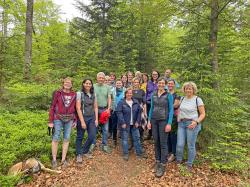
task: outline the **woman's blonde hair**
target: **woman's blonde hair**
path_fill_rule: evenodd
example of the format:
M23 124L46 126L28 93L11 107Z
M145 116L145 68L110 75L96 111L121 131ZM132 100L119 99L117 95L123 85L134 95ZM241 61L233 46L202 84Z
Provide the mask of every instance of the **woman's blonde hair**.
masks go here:
M188 82L185 82L182 87L182 92L185 92L186 87L192 86L191 87L193 88L194 96L198 91L197 87L195 83L191 81Z

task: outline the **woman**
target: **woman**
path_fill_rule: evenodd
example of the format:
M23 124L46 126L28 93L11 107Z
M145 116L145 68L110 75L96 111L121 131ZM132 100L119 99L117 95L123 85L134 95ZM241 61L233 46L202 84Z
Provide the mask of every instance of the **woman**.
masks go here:
M151 129L152 127L153 140L154 138L155 156L156 162L155 173L156 177L160 177L164 175L165 171L165 166L167 161L168 149L167 143L168 139L168 135L171 130L171 127L173 115L173 96L165 91L165 87L166 85L165 80L163 77L158 79L158 87L157 91L152 94L151 99L151 107L149 113L149 117L148 128Z
M180 98L179 97L175 91L175 80L173 79L169 79L167 83L168 91L173 97L174 110L174 114L172 124L171 132L169 133L168 140L168 154L169 152L168 162L171 162L175 160L176 154L177 135L178 121L177 123L178 107Z
M48 126L51 128L54 128L54 133L52 139L52 169L56 169L57 165L57 161L56 159L57 157L58 143L60 140L60 136L62 129L63 131L63 136L62 157L61 162L65 168L68 164L67 160L66 162L66 157L68 149L71 131L71 127L75 127L76 118L75 114L76 94L72 89L72 79L68 77L64 79L63 78L62 84L63 83L62 89L55 91L53 95L53 99L49 112L49 122Z
M132 138L133 144L135 148L136 152L138 158L146 158L146 154L143 154L141 145L140 140L139 129L138 129L141 118L141 109L139 104L138 101L132 98L133 92L131 88L128 88L125 92L125 98L121 100L118 104L117 108L118 122L120 127L121 133L122 142L123 154L123 159L127 161L129 159L128 150L128 139L130 132L132 136Z
M140 90L140 85L139 80L136 76L134 79L133 77L133 97L135 100L136 98L139 103L141 107L141 120L139 124L140 137L141 143L143 140L143 132L147 124L146 120L147 116L146 106L145 93L141 88Z
M178 118L179 124L178 122L177 142L176 159L178 164L182 163L183 156L183 152L185 144L186 139L187 140L188 152L188 157L187 166L189 170L192 170L192 165L195 158L196 153L196 149L195 147L196 141L198 134L201 129L201 122L204 120L205 116L205 109L204 104L201 98L196 95L197 93L197 87L195 83L191 82L187 82L183 85L182 90L185 94L185 96L180 99L179 112Z
M117 79L116 81L116 85L114 89L112 91L112 113L111 117L112 121L112 124L113 146L116 146L117 144L117 120L118 122L117 113L117 106L120 101L124 98L124 94L126 89L123 87L121 79Z
M158 79L160 75L159 72L154 70L151 75L151 80L147 83L146 90L146 96L147 110L149 113L151 106L151 98L153 93L158 89L157 82ZM148 135L146 139L146 140L150 140L152 136L152 132L153 131L149 130Z
M82 161L82 156L87 156L85 157L91 158L92 156L88 153L91 145L96 135L96 128L98 125L98 109L97 100L94 93L93 83L91 79L84 79L82 83L82 87L81 91L77 92L76 104L76 108L79 119L77 123L77 134L76 141L77 163L81 163ZM82 146L82 141L84 137L85 130L87 130L88 136L88 137L84 144Z
M124 88L128 88L128 81L127 83L128 79L126 74L123 74L121 77L122 84Z
M140 89L141 87L142 91L143 89L146 94L146 90L147 84L149 79L148 74L144 73L142 75L142 83Z
M127 79L128 77L127 82L127 86L130 87L132 86L133 74L131 71L128 71L127 74Z

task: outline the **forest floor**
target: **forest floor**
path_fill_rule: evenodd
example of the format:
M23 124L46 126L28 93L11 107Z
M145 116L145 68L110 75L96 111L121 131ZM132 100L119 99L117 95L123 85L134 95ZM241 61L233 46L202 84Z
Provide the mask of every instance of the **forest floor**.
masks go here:
M138 160L132 150L128 161L124 161L121 156L121 147L119 146L112 150L112 154L106 154L97 149L94 150L93 159L85 159L82 164L77 164L75 160L70 160L70 165L66 168L62 170L62 174L56 175L45 173L40 173L33 176L33 180L28 184L22 184L19 186L26 187L46 186L61 187L71 186L78 187L86 187L84 186L93 187L127 187L131 186L136 187L138 186L149 187L153 186L158 187L176 186L181 187L196 187L209 186L213 187L228 186L245 186L246 183L241 180L240 176L233 174L219 172L211 170L206 163L199 163L194 166L192 173L188 172L184 166L177 166L175 162L169 163L166 168L166 174L160 179L155 177L153 172L154 164L154 159L153 144L146 142L145 145L148 156L148 159Z

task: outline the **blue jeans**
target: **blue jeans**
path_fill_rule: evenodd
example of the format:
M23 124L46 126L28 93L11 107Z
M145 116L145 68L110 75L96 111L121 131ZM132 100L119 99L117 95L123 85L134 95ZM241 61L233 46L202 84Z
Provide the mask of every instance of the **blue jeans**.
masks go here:
M69 141L70 139L71 130L72 126L73 120L70 121L66 123L62 122L64 121L58 120L54 120L53 122L55 131L54 132L52 139L54 141L59 141L60 139L60 135L63 128L63 137L64 141Z
M183 122L179 122L178 124L177 141L176 160L178 161L182 161L183 157L185 142L187 139L188 153L188 159L187 164L191 167L195 158L196 152L196 146L195 148L196 141L198 134L201 129L201 124L199 124L194 128L196 129L190 129L187 127L190 123L191 125L191 121L187 121Z
M121 128L121 135L122 143L123 153L124 155L128 155L128 139L131 132L133 144L135 148L136 153L138 156L142 155L142 149L140 141L140 136L139 129L129 125L127 128Z
M111 133L112 131L113 140L117 141L117 123L118 121L117 112L114 111L111 116L112 120L112 128Z
M177 138L177 132L172 132L172 130L169 134L168 139L168 152L173 154L176 155Z
M152 132L154 141L155 157L156 161L158 161L163 164L166 164L167 160L168 150L168 137L169 133L165 132L165 129L166 125L167 125L165 120L157 120L153 119L151 120L152 128Z
M86 124L88 136L87 140L85 142L82 147L82 141L84 137L85 131L82 127L80 122L78 119L77 124L77 129L76 146L76 151L77 155L80 154L86 154L88 152L91 145L95 137L96 133L95 116L90 116L88 117L84 116L84 120Z

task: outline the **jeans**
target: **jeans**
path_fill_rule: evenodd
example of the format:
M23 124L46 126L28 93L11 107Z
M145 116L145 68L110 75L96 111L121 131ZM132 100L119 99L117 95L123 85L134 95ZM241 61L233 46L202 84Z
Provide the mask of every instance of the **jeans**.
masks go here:
M114 111L111 116L112 122L112 130L111 131L113 136L113 140L117 141L117 125L118 121L117 112Z
M140 141L140 138L139 129L134 127L134 126L129 125L127 128L121 128L121 136L123 152L124 155L128 155L128 149L129 145L128 144L128 139L131 132L133 144L135 148L136 153L138 156L142 155L142 149Z
M79 120L77 122L77 129L76 146L76 151L77 155L80 154L86 154L88 152L91 145L95 137L96 133L95 116L87 116L89 117L84 116L84 120L86 124L87 129L88 137L82 147L82 141L84 137L85 131L85 129L83 129Z
M195 158L196 152L196 146L195 148L196 141L198 134L201 129L201 124L199 124L194 128L196 129L190 129L187 127L190 123L191 125L191 121L187 121L183 122L179 122L178 124L177 141L176 160L178 161L182 161L183 157L185 142L187 139L188 153L188 159L187 164L191 167Z
M63 128L63 137L64 141L69 141L70 139L71 130L72 126L73 120L68 121L70 122L64 123L63 121L59 120L54 120L53 122L55 131L54 132L52 139L54 141L59 141L60 139L60 135Z
M146 104L147 110L147 116L149 116L149 112L151 107L151 104L149 103ZM152 135L152 129L149 129L148 132L148 137L150 137L151 139Z
M168 152L174 154L176 157L176 153L177 139L177 132L172 132L172 130L169 134L168 139Z
M166 133L165 130L166 125L167 125L165 120L158 120L152 119L151 121L152 127L152 131L154 142L155 153L155 157L156 161L158 161L163 164L166 164L167 160L168 150L168 137L169 133Z

